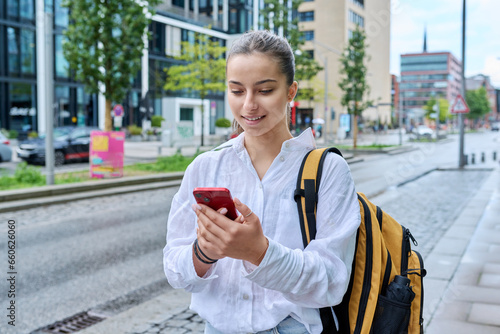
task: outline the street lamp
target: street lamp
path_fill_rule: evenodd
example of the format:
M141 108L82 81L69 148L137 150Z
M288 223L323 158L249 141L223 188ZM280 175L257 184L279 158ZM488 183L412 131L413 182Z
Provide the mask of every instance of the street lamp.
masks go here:
M316 50L322 55L324 66L325 79L324 80L325 84L324 97L324 114L325 126L324 133L325 137L324 138L325 144L327 144L328 128L329 121L328 120L328 59L325 53L320 52L317 48L313 48ZM321 42L317 41L313 39L314 40L310 40L314 45L322 47L328 51L338 55L342 54L341 52Z

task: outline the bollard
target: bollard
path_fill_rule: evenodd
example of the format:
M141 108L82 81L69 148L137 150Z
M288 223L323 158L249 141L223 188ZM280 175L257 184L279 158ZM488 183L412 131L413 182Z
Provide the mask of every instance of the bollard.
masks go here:
M485 154L483 151L481 154L481 162L484 163L485 161Z
M495 150L493 153L493 161L496 161L497 157L497 153Z
M471 164L475 164L475 155L473 152L471 155Z
M468 165L468 155L464 155L464 161L465 165Z

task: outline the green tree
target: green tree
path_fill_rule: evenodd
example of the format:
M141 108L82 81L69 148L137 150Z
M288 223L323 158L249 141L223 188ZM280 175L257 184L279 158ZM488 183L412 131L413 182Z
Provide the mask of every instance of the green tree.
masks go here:
M204 146L204 101L209 93L221 92L225 90L225 66L226 62L224 56L227 47L220 46L219 42L212 41L206 34L195 33L195 42L192 44L186 41L181 43L181 54L175 58L183 62L181 64L172 66L166 69L167 76L167 80L164 86L165 90L173 91L184 90L198 93L201 100L201 115L202 119L201 126L201 146Z
M342 76L339 86L343 92L341 100L342 106L347 107L349 115L354 115L353 134L353 147L357 148L358 118L365 109L373 104L372 101L367 100L366 97L369 94L370 88L366 80L367 68L365 62L367 61L366 50L367 45L365 43L366 35L362 29L358 25L354 31L340 59L342 66L340 72Z
M465 99L470 111L466 116L468 118L473 120L477 122L481 118L487 114L491 111L491 109L487 94L487 90L483 87L481 87L475 90L468 90L466 93Z
M296 13L303 0L292 0L290 8L287 1L279 0L264 0L264 7L260 12L263 22L264 29L273 30L277 33L282 32L289 42L295 56L295 78L299 83L299 89L295 100L303 100L308 101L315 100L319 93L317 86L311 81L316 77L317 73L323 69L313 58L310 52L304 51L303 48L305 41L304 33L298 29L299 18L296 16L290 19L292 13ZM306 89L301 89L303 87Z
M444 123L449 115L449 103L447 99L439 98L439 119L440 123ZM437 104L437 101L435 97L431 97L427 102L423 109L426 110L426 117L430 119L432 114L436 113L435 109Z
M149 36L147 28L151 21L154 6L158 4L160 0L151 0L146 2L131 0L64 0L63 5L70 10L68 29L64 32L65 40L63 47L64 55L74 73L75 78L84 83L88 93L101 93L106 97L105 120L105 130L110 132L112 128L111 111L112 102L122 102L131 86L131 83L141 68L141 59L145 45L145 35Z

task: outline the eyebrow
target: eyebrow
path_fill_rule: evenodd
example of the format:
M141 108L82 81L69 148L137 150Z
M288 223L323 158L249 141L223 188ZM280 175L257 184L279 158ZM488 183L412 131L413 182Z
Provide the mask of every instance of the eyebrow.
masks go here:
M272 82L277 82L277 80L273 79L266 79L259 81L254 84L254 86L257 86L265 83ZM229 80L229 84L230 83L238 85L243 86L243 84L237 81L231 80Z

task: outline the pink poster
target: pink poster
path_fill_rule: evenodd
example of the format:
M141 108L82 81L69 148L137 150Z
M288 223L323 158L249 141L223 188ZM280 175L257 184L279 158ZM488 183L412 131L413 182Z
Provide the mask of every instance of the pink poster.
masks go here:
M92 131L91 134L90 157L90 177L95 178L122 177L123 173L124 150L125 132Z

